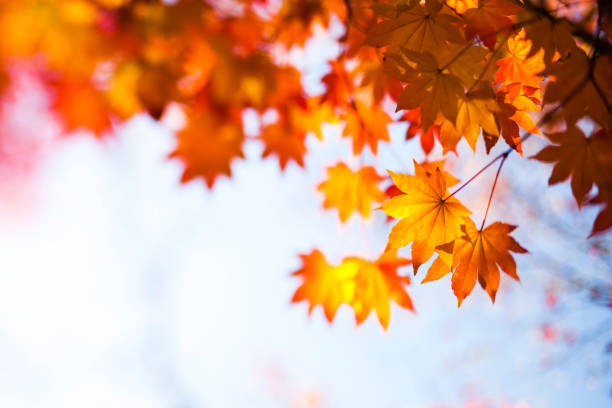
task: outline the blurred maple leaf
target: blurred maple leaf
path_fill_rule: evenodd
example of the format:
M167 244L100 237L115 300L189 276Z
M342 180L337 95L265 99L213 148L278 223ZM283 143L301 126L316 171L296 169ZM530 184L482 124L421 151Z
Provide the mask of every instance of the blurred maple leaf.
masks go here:
M390 301L393 300L402 307L410 310L414 310L411 300L404 287L410 283L409 277L398 275L398 268L411 264L409 259L397 257L394 251L384 253L374 262L368 261L358 257L347 257L337 266L330 265L320 251L314 250L310 254L300 255L303 266L292 274L300 277L304 280L293 295L292 302L305 301L309 303L308 309L309 315L316 305L322 305L327 321L332 322L338 308L342 304L347 304L353 308L357 324L361 324L369 315L372 310L376 311L381 326L386 329L389 323L390 307Z
M223 120L205 109L190 116L188 124L178 135L178 142L174 151L169 156L173 158L180 158L186 166L180 181L187 182L198 176L203 177L210 189L219 175L231 176L231 162L236 158L243 158L242 145L244 136L241 124L229 119L232 114L228 112L223 115L227 118Z
M110 107L102 92L96 89L91 82L83 80L79 81L62 81L55 84L55 96L53 105L53 109L59 114L62 119L67 131L72 131L80 129L85 129L90 130L100 137L106 132L110 130Z
M346 222L352 213L356 211L366 218L370 216L373 203L384 201L384 194L378 185L385 178L378 174L374 168L370 166L365 166L354 172L345 164L340 162L334 166L327 169L328 174L328 178L318 186L318 190L322 191L325 195L325 199L323 203L323 208L335 208L338 212L341 221Z

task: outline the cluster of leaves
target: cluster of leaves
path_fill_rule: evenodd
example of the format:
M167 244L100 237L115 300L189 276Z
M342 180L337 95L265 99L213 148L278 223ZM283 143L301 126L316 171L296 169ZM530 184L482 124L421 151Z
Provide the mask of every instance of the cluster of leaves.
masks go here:
M375 309L382 325L387 326L391 299L409 310L413 306L405 290L409 277L398 275L398 268L411 262L415 275L420 266L432 260L423 282L436 280L452 272L452 288L460 305L478 281L494 302L502 271L517 280L516 265L511 253L527 252L509 235L515 227L498 221L484 228L500 169L513 150L523 155L522 141L543 129L551 143L534 158L555 164L549 184L569 179L578 205L602 205L591 234L601 233L612 226L612 12L605 1L532 0L315 0L297 1L238 0L223 2L199 0L4 0L0 5L0 35L6 39L0 48L0 92L11 84L11 67L21 60L34 61L54 98L53 109L68 131L84 128L101 137L112 131L112 125L144 112L159 120L170 105L179 107L187 117L185 127L176 134L176 146L169 156L184 162L183 183L200 177L211 189L220 175L231 176L231 162L244 158L243 112L248 109L258 113L260 129L255 138L264 144L263 157L276 156L282 170L291 162L303 167L308 134L323 139L322 123L344 123L343 135L351 142L354 155L378 152L379 144L390 141L387 125L395 121L407 123L406 140L418 137L426 156L439 144L444 154L455 151L462 138L474 150L481 135L488 153L502 138L509 148L450 194L446 188L459 182L444 170L444 161L415 163L414 175L389 172L393 184L371 164L352 169L342 161L327 169L327 179L320 184L324 207L336 209L343 223L354 213L368 218L376 206L398 221L391 231L385 251L375 262L356 257L345 258L338 266L330 266L318 249L302 257L303 266L295 273L304 280L292 299L322 306L330 322L341 303L352 306L359 324ZM322 80L326 90L320 95L308 95L303 88L300 71L285 61L288 49L304 46L317 25L327 28L335 21L344 24L340 55L329 63L331 70ZM455 194L495 162L500 163L480 229ZM396 256L396 250L411 245L412 261ZM263 120L272 111L275 121Z

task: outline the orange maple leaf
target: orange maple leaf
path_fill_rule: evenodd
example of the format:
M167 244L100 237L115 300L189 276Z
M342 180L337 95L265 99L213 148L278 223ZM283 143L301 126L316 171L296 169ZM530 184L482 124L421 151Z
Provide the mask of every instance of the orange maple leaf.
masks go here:
M548 104L557 102L564 103L562 113L569 122L574 123L585 114L604 127L612 125L612 55L597 56L592 62L582 49L575 47L571 51L569 57L553 63L544 74L552 76L544 94L543 104Z
M461 22L459 18L442 8L443 3L436 0L426 0L425 6L418 4L414 7L402 13L396 18L383 21L372 27L367 34L366 45L381 47L389 45L401 46L412 51L428 51L445 48L449 42L461 42L465 41L457 26Z
M331 69L322 79L323 84L326 86L326 90L322 97L322 101L329 103L333 108L349 104L354 90L353 78L351 73L347 71L343 60L339 61L329 61Z
M496 65L498 69L495 76L495 83L512 83L519 82L526 85L539 86L543 79L539 74L545 70L545 66L543 56L544 52L541 50L531 57L530 52L532 48L532 44L530 40L525 38L525 30L521 29L517 34L509 38L504 45L506 52L506 56L497 60Z
M612 146L612 138L603 131L594 132L588 139L580 129L571 125L566 131L546 135L554 145L547 146L534 156L537 160L556 164L549 179L550 185L564 181L571 176L571 185L572 191L578 205L583 203L587 194L591 190L593 183L603 178L612 168L610 153Z
M110 116L110 106L104 94L95 88L89 80L79 81L67 80L55 83L55 100L52 106L55 111L59 114L67 130L70 131L81 129L89 130L95 133L97 137L101 137L105 132L110 130L111 125Z
M397 101L402 89L401 83L396 79L388 75L384 69L384 64L377 59L365 60L357 67L363 74L363 78L360 85L362 87L370 87L372 91L373 104L380 104L386 95L389 95L392 100Z
M390 140L387 128L387 124L391 123L391 119L387 113L378 105L369 107L359 101L354 101L354 109L348 109L344 116L346 125L342 135L352 138L353 154L360 154L367 144L374 155L377 153L378 141L388 142Z
M264 142L265 146L262 156L264 158L272 154L277 154L281 170L284 170L288 162L291 160L295 161L300 167L304 167L304 156L306 152L305 139L305 134L299 132L284 121L268 125L263 128L259 138Z
M451 241L460 235L460 226L463 217L469 215L470 211L465 207L454 197L450 197L447 191L445 179L441 170L437 167L434 172L429 172L415 162L415 176L395 173L389 171L394 183L403 193L384 202L381 208L386 214L401 220L392 228L388 239L387 250L404 247L412 242L412 261L415 274L420 266L432 256L436 247Z
M294 126L299 131L304 133L313 132L319 140L323 140L322 127L323 123L338 123L338 118L334 114L329 104L324 102L319 98L310 98L305 101L304 108L297 104L292 105L290 111L290 119Z
M340 162L334 166L327 168L328 178L318 186L318 189L324 193L325 197L323 204L324 209L335 208L338 212L341 221L345 223L353 212L357 211L364 217L369 217L371 213L373 203L384 201L384 194L377 184L385 178L377 173L375 168L368 166L363 167L354 173L344 162Z
M317 22L321 24L326 28L329 24L331 15L335 14L343 21L346 10L344 2L340 0L303 0L299 1L283 1L280 9L272 26L277 28L275 33L276 41L283 43L289 47L296 45L303 46L306 40L311 34L312 25Z
M528 56L533 56L542 49L544 50L544 59L547 65L553 60L555 53L565 56L567 51L575 47L575 41L571 33L573 24L564 18L552 20L534 13L526 13L522 17L530 23L525 25L526 36L533 44Z
M460 306L465 297L469 295L475 285L477 279L482 287L489 295L494 303L500 280L499 266L507 274L514 279L519 280L516 270L516 264L510 252L527 253L526 249L519 245L514 238L509 235L516 227L505 223L495 222L483 230L478 230L472 220L466 217L461 228L462 234L460 238L455 240L452 249L453 254L452 267L453 271L452 280L452 288L458 300L458 306ZM437 278L441 277L445 273L440 273ZM446 272L452 269L447 267Z
M465 95L459 99L457 107L457 116L455 126L448 120L443 121L440 130L440 140L445 153L450 150L454 150L461 138L464 137L474 152L475 150L477 141L482 129L485 134L495 135L499 136L499 128L495 116L500 110L493 93L479 94L476 92Z
M478 0L478 7L467 9L463 15L467 23L465 32L468 40L473 39L477 34L480 39L489 49L493 51L495 47L497 33L502 33L511 29L512 21L508 16L516 14L524 10L522 7L508 0Z
M385 330L388 326L390 311L390 301L393 300L402 307L410 310L414 310L412 302L405 288L410 282L409 277L397 274L399 268L410 264L410 260L397 256L394 251L384 253L374 262L357 257L347 257L337 266L330 265L320 251L314 249L310 254L300 255L303 266L292 275L302 277L303 281L293 295L292 302L305 301L309 303L308 310L309 315L317 305L321 305L328 322L332 322L338 308L341 304L346 304L353 308L357 325L365 321L372 310L376 311L380 323Z
M224 113L217 115L206 109L191 114L186 127L177 134L177 147L168 157L181 159L186 166L180 181L185 183L197 177L202 177L211 189L217 177L222 174L231 177L231 161L236 158L243 158L242 145L244 138L242 124L238 118L230 119L231 113Z
M406 131L405 139L409 140L415 137L417 134L420 135L420 144L425 154L428 155L433 150L436 136L439 137L440 133L440 127L435 125L431 126L426 132L421 126L420 107L411 110L407 110L400 119L409 121L409 126Z

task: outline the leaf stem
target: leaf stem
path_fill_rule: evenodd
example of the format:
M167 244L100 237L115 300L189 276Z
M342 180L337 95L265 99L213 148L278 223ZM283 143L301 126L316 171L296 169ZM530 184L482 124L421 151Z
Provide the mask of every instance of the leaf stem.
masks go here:
M499 176L504 163L508 156L510 152L508 152L502 155L503 157L498 168L493 184L491 190L487 206L483 220L480 229L481 233L482 231L489 211L493 196Z
M500 154L493 159L483 167L469 179L460 186L453 192L445 198L444 199L443 201L446 201L452 197L460 191L492 165L496 162L503 157L508 155L510 153L507 151L505 152Z

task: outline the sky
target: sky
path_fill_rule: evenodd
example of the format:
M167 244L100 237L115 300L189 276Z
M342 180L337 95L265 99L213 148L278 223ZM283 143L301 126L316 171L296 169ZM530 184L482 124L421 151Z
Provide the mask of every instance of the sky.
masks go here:
M210 191L199 181L180 185L181 164L166 158L174 143L171 130L142 116L116 128L116 136L100 141L82 133L59 139L36 162L16 196L7 195L0 218L0 407L175 407L179 408L308 407L309 401L324 407L381 407L385 408L458 407L469 401L534 408L610 405L611 382L604 350L610 327L610 310L590 304L580 291L566 293L560 308L546 307L545 292L561 275L577 270L593 280L609 276L609 266L589 254L584 243L596 209L565 213L572 196L567 185L547 189L549 166L512 155L504 168L489 219L520 225L513 234L532 254L516 256L521 283L504 278L494 306L478 287L459 310L448 278L420 286L420 275L409 289L418 313L393 308L389 328L385 333L373 316L357 328L349 309L342 306L332 326L328 324L319 308L309 318L305 304L291 305L290 299L299 282L289 275L300 267L299 255L320 247L332 263L352 254L373 258L383 249L390 226L381 212L365 222L354 216L344 225L333 211L323 211L316 186L324 178L324 169L341 159L356 164L338 126L327 125L325 143L310 137L304 170L291 163L283 173L274 159L261 159L262 147L254 141L246 143L244 161L234 162L232 179L220 179ZM404 143L401 126L392 126L392 144L381 146L378 160L366 155L366 162L396 171L410 171L412 159L423 160L417 141ZM306 72L306 83L315 93L326 66L320 62L337 52L322 35L305 50L289 57ZM455 173L465 180L486 161L481 144L474 155L462 141ZM491 171L459 197L473 208L484 208L483 191L487 192L495 172ZM542 326L551 322L566 335L574 333L576 341L552 342L543 338ZM527 155L537 152L539 141L529 140Z
M517 256L521 284L503 278L495 306L477 289L459 310L447 279L422 286L415 282L410 289L418 313L393 308L390 327L385 334L373 317L357 328L349 309L342 308L331 327L318 309L309 319L305 305L290 305L290 298L298 283L290 274L299 267L299 254L321 247L331 261L352 254L371 256L384 246L388 226L382 213L363 223L355 216L343 227L334 213L321 209L321 196L314 191L325 165L348 153L349 145L331 128L325 145L311 137L305 171L292 164L283 174L274 160L260 160L261 146L248 143L245 162L235 163L233 179L222 179L211 192L201 182L179 185L180 165L165 158L173 142L171 133L146 118L137 118L121 129L117 138L101 143L85 136L62 140L39 168L31 190L34 203L23 215L2 217L0 272L0 405L10 407L291 407L308 396L319 399L325 407L425 407L441 404L456 406L472 398L498 404L523 402L536 407L607 406L609 381L590 373L588 359L569 348L554 353L554 347L542 340L540 323L556 318L544 305L543 292L548 276L523 256ZM608 314L577 302L581 309L564 323L580 327L606 319ZM523 225L516 232L517 239L531 250L530 228ZM551 354L563 360L549 368L542 363ZM542 170L537 183L545 183L546 168L535 165ZM508 175L524 162L509 162ZM393 144L401 144L401 134L395 131Z

